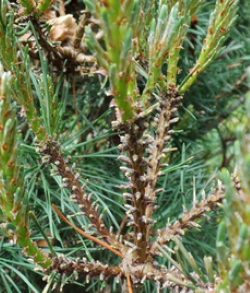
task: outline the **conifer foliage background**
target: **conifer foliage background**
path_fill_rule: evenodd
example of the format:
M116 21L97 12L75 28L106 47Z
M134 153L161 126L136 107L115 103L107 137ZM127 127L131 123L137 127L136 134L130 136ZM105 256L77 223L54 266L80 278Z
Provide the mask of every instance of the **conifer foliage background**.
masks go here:
M55 0L26 0L14 1L0 0L0 292L129 292L248 292L250 287L249 267L250 263L249 133L250 105L250 51L249 22L250 5L248 0L184 0L92 0Z

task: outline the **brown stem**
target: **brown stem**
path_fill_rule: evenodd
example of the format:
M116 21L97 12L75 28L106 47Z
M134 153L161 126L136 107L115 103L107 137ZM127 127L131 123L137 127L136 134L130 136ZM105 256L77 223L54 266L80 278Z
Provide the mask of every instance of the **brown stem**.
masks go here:
M131 168L135 171L131 177L132 193L133 207L136 209L133 213L134 227L134 241L135 245L139 248L140 259L137 260L144 262L146 258L147 239L146 236L147 224L144 220L145 211L147 206L147 202L145 200L145 183L146 185L145 170L146 166L144 160L143 154L144 148L144 144L142 140L142 136L144 130L142 125L136 125L135 129L131 129L129 133L130 137L129 144L129 156L131 163Z
M128 274L126 277L127 281L128 293L133 293L132 286L131 282L130 277Z

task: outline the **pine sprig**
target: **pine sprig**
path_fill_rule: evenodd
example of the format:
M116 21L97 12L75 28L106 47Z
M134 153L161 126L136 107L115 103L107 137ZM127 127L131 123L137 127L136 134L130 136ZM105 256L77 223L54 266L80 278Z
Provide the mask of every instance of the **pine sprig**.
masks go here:
M192 98L186 92L213 60L218 69L222 61L215 60L221 53L223 44L235 22L239 1L227 0L217 1L213 12L205 12L210 14L206 38L197 48L193 48L203 37L205 17L199 15L200 11L208 11L213 4L202 1L156 1L126 0L84 1L85 5L76 3L81 9L79 20L66 13L71 7L49 1L24 1L11 5L5 0L0 0L0 59L3 65L1 69L0 135L1 175L0 213L2 234L23 247L25 256L31 258L33 263L41 266L48 282L44 289L45 293L53 286L64 285L82 278L88 283L94 280L108 281L113 291L118 291L112 280L125 282L122 291L132 293L141 292L143 284L153 284L154 288L187 292L203 292L233 290L249 286L245 267L249 265L247 241L248 218L247 214L248 167L246 131L241 132L238 146L241 186L237 178L232 183L224 171L222 176L225 187L220 185L208 196L196 197L196 183L193 179L193 198L190 209L184 194L188 194L191 175L184 169L191 159L186 159L196 147L195 143L199 137L192 128L194 139L189 141L185 136L181 136L181 128L185 130L192 124L205 136L216 123L227 119L220 112L222 106L227 107L230 103L218 99L218 103L200 100L198 105L192 104ZM201 256L195 257L185 248L187 243L186 232L199 229L200 219L205 217L211 223L208 214L225 205L232 215L225 213L225 219L219 225L216 247L218 272L212 270L216 262L210 255L201 262ZM46 255L31 238L28 218L29 204L37 210L36 226L45 239L52 255ZM86 93L91 86L93 73L97 75L108 98L100 101ZM26 182L17 157L18 151L17 126L26 142L23 146L28 178L33 182ZM60 24L70 31L69 18L78 23L74 33L68 34L66 38L57 42L52 41L50 31L60 29ZM211 86L206 87L198 82L194 87L198 94L209 88L212 96L215 92L215 78L210 75ZM188 68L200 46L201 52L187 76L178 75L182 69ZM69 81L73 72L72 96L64 91L64 75ZM223 126L216 125L223 146L224 158L228 147L222 133ZM205 125L208 118L202 108L219 115L209 124ZM66 225L60 231L55 221L55 213ZM112 163L110 158L116 158L121 162L120 173L115 163L108 171ZM15 102L20 108L22 127L16 116ZM89 120L81 105L94 110ZM200 238L189 245L199 244L201 249L206 246ZM61 17L54 16L54 21L46 21L58 10ZM120 185L125 192L114 190L114 184ZM225 251L228 234L231 251ZM111 110L105 112L110 105L115 108L111 118ZM11 9L22 8L17 16ZM67 256L58 254L59 250L69 252ZM48 225L52 236L51 241L46 230ZM118 150L110 146L111 142L118 145ZM203 177L198 188L203 191ZM111 225L111 219L116 224L115 232ZM113 204L108 210L106 200ZM87 82L82 87L82 75ZM201 129L203 114L205 129ZM115 133L110 135L110 123ZM100 246L104 255L97 254ZM195 41L190 34L199 35ZM209 171L205 164L199 168ZM58 239L63 248L56 247ZM83 259L79 258L84 252L87 257ZM103 216L108 212L112 219ZM208 107L217 104L217 109ZM2 277L7 289L7 280ZM70 257L73 252L78 258ZM27 185L30 191L24 192ZM193 147L185 148L186 144Z
M1 179L0 185L1 191L0 196L1 218L1 229L3 234L22 247L24 253L27 257L31 257L34 262L44 268L50 266L50 259L41 251L37 247L30 238L29 229L29 222L27 212L28 203L27 200L27 193L25 193L24 184L24 178L23 169L19 162L17 157L19 145L17 129L16 109L15 104L11 104L12 97L10 85L12 77L10 72L4 72L2 65L0 63L0 94L1 98L0 107L0 126L1 130L0 135L0 146L1 150L0 167L1 172L0 181Z

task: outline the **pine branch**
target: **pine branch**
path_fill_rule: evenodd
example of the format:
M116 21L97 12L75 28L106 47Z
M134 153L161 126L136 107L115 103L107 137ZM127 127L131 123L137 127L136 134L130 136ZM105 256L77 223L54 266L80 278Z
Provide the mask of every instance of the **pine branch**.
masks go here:
M75 281L82 274L88 282L92 279L106 280L111 277L128 283L122 288L129 293L140 292L145 281L151 281L158 290L165 288L179 292L204 292L246 289L249 283L246 269L249 265L248 227L249 223L247 194L249 187L249 163L247 141L241 138L237 150L239 155L241 187L236 179L232 185L228 174L222 173L227 190L220 186L207 197L197 201L195 190L192 208L188 211L184 209L183 215L171 225L162 224L156 239L154 230L156 203L163 189L159 185L159 177L169 173L168 164L173 162L169 153L177 149L171 143L183 143L173 135L172 124L183 118L180 109L182 97L196 80L202 71L218 56L229 30L235 22L239 0L217 0L215 8L211 14L206 37L198 59L188 75L178 85L179 59L181 55L184 64L190 59L187 53L181 51L193 17L203 5L204 1L179 0L159 1L124 0L84 1L86 11L82 13L76 26L74 17L67 14L67 3L59 3L60 16L44 25L45 13L55 12L51 1L22 1L12 7L23 7L20 17L13 13L5 0L0 0L0 38L0 59L8 74L2 72L1 89L3 96L0 105L0 170L0 205L2 210L0 214L2 233L24 247L24 254L39 264L47 275L48 284L43 291L48 291L53 282L63 285L69 280ZM123 164L120 168L129 183L120 187L126 189L123 198L127 219L124 236L121 230L115 235L104 222L96 204L88 193L81 174L75 172L75 164L71 167L69 161L70 157L66 158L59 142L55 141L61 137L56 124L63 116L58 116L60 104L60 86L63 81L63 74L56 88L53 82L57 77L53 70L57 67L67 74L83 70L89 74L93 69L92 65L108 77L101 87L109 86L114 99L115 118L111 126L120 133L119 160ZM46 257L30 239L27 214L28 207L22 170L17 159L17 134L15 112L10 106L10 99L5 99L6 81L11 84L12 96L21 108L33 133L37 144L36 152L41 155L42 166L51 166L51 176L61 176L63 184L62 189L67 188L72 192L70 200L77 204L83 215L95 230L95 236L90 235L73 224L52 204L54 210L61 219L79 234L108 250L120 258L119 267L83 259L69 259L61 255L53 258ZM199 228L198 221L221 205L223 199L226 207L225 218L219 225L216 247L219 274L213 271L213 259L205 256L202 267L184 245L185 241L182 237L187 230ZM62 20L72 20L60 45L48 41L48 25L55 29ZM73 131L71 144L81 133L82 129L75 130L74 125L85 115L78 107L62 132L63 138ZM28 32L33 35L32 46L24 48L17 38ZM73 85L74 106L89 104L89 100L79 101L74 80ZM81 158L84 143L80 142L74 151ZM229 234L230 254L224 249ZM108 129L107 122L102 116L96 123L106 123L104 129ZM202 37L203 22L199 30L198 42ZM43 177L47 186L51 183L47 175ZM180 183L178 179L174 179L176 192ZM95 169L99 177L106 170ZM112 191L105 187L101 187L110 195ZM171 249L167 245L170 241L175 246ZM166 260L169 269L162 265ZM72 33L72 21L76 30ZM19 20L25 27L19 26ZM48 59L49 67L43 55ZM180 165L174 165L177 171ZM181 186L184 179L181 174ZM62 67L67 58L67 65ZM41 67L42 75L38 76ZM48 75L49 69L53 78Z
M178 236L182 236L185 234L185 230L196 229L200 226L196 222L200 219L207 216L205 215L212 211L221 205L222 201L225 197L225 191L223 187L219 183L218 189L211 194L206 198L204 193L203 198L200 202L194 200L192 209L189 211L185 210L184 215L179 218L176 222L171 225L169 225L165 228L158 230L158 236L156 242L152 244L151 252L152 254L156 253L157 249L157 245L163 246L172 240L172 236L176 235Z
M43 154L43 158L42 159L43 163L54 164L56 168L56 171L52 171L54 175L60 175L64 183L64 188L68 188L72 190L73 193L70 198L74 202L78 204L80 209L84 210L84 215L88 218L92 225L97 231L99 235L103 238L110 244L120 249L124 246L120 242L116 240L114 235L111 234L107 228L104 223L101 215L99 216L98 212L99 206L94 206L91 201L91 195L88 195L85 191L85 184L80 185L79 176L74 174L75 167L69 168L68 166L68 162L64 159L59 150L61 146L51 140L46 141L48 142L41 142L37 148L37 152Z
M54 286L61 283L61 289L64 284L60 281L62 275L63 276L72 282L76 281L81 275L85 276L87 285L91 279L95 279L99 278L101 282L102 281L106 281L111 278L115 278L120 281L121 277L121 269L118 267L110 267L98 261L94 261L88 262L86 258L82 259L78 258L74 260L66 258L64 255L58 255L57 257L52 259L52 265L50 269L53 274L59 275L59 280L54 282Z

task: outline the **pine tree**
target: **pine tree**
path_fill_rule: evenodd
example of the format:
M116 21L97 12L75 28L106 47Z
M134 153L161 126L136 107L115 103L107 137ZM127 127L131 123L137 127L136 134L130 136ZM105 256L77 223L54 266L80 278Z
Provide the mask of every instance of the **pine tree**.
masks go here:
M246 14L249 5L248 1L228 0L207 1L177 0L154 0L54 1L16 1L0 0L0 200L1 214L0 290L4 292L39 292L83 290L95 292L206 292L247 292L249 285L249 186L248 179L249 85L247 68L249 61L249 20Z

